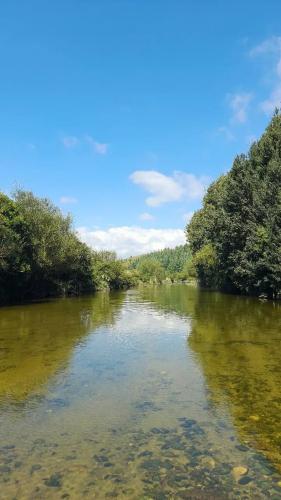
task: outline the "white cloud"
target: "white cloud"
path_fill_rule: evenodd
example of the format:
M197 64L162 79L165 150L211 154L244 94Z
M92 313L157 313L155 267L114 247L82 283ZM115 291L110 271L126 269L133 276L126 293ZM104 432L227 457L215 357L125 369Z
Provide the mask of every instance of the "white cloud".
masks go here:
M80 142L78 138L79 137L73 136L65 136L61 138L61 141L65 148L70 149L76 147L79 143Z
M97 154L102 155L103 155L107 154L109 145L106 143L102 143L98 142L92 137L88 135L85 138L85 139L91 146Z
M251 101L253 97L251 93L239 93L241 94L236 93L238 94L233 94L228 96L229 102L230 107L233 113L232 120L235 122L241 123L245 123L247 121L248 115L248 110L249 104Z
M62 196L60 199L60 203L63 204L74 204L78 202L78 200L76 198L67 196Z
M106 230L90 230L84 227L77 228L77 233L81 240L96 250L112 250L116 251L119 257L128 257L132 255L137 255L169 247L171 248L186 242L184 231L181 229L146 229L141 227L127 226L113 227Z
M136 184L140 185L147 191L153 195L149 197L146 200L147 205L152 206L157 206L167 202L180 200L184 192L183 191L182 187L178 184L174 178L165 175L159 172L150 170L152 171L135 171L129 178Z
M139 170L132 173L130 179L136 184L141 186L152 195L145 199L148 206L154 207L159 206L165 203L179 201L184 198L189 199L200 199L203 195L207 182L207 178L203 177L197 177L194 175L175 171L171 177L154 170Z
M191 200L200 200L204 196L205 192L210 180L207 176L201 176L197 177L193 174L190 174L176 171L174 174L176 181L182 186L184 198Z
M146 212L141 214L140 213L139 219L143 221L150 221L155 219L155 217L151 214Z
M281 36L274 36L265 40L260 44L253 48L250 52L250 56L254 57L259 56L265 56L270 59L269 62L273 67L273 72L274 74L272 82L273 87L268 98L263 101L260 106L265 113L269 115L274 111L276 107L280 108L281 104Z

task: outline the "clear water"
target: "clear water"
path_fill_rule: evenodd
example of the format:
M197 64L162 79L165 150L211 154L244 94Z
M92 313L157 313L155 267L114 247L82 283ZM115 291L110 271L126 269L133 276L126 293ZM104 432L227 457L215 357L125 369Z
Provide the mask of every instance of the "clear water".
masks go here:
M114 293L99 293L91 297L55 300L48 302L0 309L0 499L110 498L131 499L172 499L281 498L281 307L273 303L203 291L191 286L173 285Z

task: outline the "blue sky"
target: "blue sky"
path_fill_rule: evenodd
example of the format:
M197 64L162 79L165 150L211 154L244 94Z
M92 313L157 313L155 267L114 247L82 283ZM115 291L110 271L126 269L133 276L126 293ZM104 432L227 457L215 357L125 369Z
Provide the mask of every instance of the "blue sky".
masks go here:
M8 193L17 185L52 199L65 212L72 211L75 226L84 240L97 248L115 248L121 256L183 242L184 222L200 204L205 189L210 181L229 169L236 154L247 151L250 143L259 136L268 122L275 106L281 103L281 1L243 1L145 0L109 1L80 0L16 1L10 0L1 6L0 31L0 109L1 113L0 154L0 189Z

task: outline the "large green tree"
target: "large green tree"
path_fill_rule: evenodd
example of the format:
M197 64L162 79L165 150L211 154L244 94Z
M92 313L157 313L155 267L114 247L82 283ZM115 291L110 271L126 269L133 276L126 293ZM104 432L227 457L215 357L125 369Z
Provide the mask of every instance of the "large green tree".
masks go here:
M5 195L0 193L0 303L68 294L79 294L94 290L108 288L121 288L130 286L135 283L134 273L128 270L125 263L117 259L115 254L111 252L95 252L79 240L72 226L72 221L69 215L63 215L60 210L47 199L38 198L31 192L18 190L12 199Z
M248 155L241 155L236 158L230 171L212 184L205 195L202 209L196 212L187 228L187 236L193 255L193 260L199 280L203 285L244 294L257 295L264 294L271 298L279 296L281 292L281 114L277 110L261 139L251 146Z
M27 269L24 253L25 237L26 226L15 202L2 193L0 193L0 302L8 300L13 293L13 290L17 287L19 292L24 285L24 274Z

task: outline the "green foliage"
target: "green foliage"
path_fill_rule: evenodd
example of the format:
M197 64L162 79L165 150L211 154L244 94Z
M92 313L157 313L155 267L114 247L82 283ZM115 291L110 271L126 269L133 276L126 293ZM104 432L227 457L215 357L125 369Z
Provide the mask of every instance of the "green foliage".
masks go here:
M1 193L0 198L0 301L4 302L56 295L63 293L80 293L92 289L91 266L91 251L84 244L80 242L72 229L70 216L64 217L58 209L47 200L36 198L31 192L17 191L13 201Z
M161 283L165 276L165 272L163 267L158 260L151 259L148 258L140 260L138 264L137 269L139 278L142 282L147 283Z
M116 255L112 252L103 252L95 252L93 255L93 260L92 275L94 284L96 289L107 289L105 288L114 289L127 288L135 284L135 280L134 273L129 270L126 265L124 261L117 260Z
M210 243L206 243L196 252L192 261L194 267L197 271L199 277L203 282L203 279L206 286L212 286L214 280L216 275L217 258L216 253L214 246Z
M23 250L25 241L24 240L24 236L26 227L24 222L14 201L13 201L0 192L0 301L4 301L9 298L14 288L18 285L20 289L23 274L26 269L26 264Z
M155 268L150 264L152 261L161 265L161 280L168 278L173 281L187 279L188 277L186 264L191 261L191 253L188 244L178 246L172 249L168 248L146 254L136 257L132 257L126 261L129 269L135 269L138 273L142 268L141 263L146 262L144 267L148 270L143 274L147 277L144 279L140 276L141 281L149 282L150 280L148 273L149 269L153 270ZM155 271L151 276L151 282L155 281ZM147 262L147 261L149 261L149 266Z
M7 302L66 294L79 294L102 288L118 288L130 286L134 281L134 277L123 262L117 260L115 254L111 252L96 253L78 239L72 227L71 216L65 216L49 200L37 198L30 192L18 190L12 199L0 193L0 302Z
M277 110L260 140L253 144L248 155L241 155L236 158L229 173L221 177L209 187L203 203L203 208L195 213L187 229L187 235L193 255L193 260L200 282L204 285L228 291L252 295L264 294L270 297L278 297L281 292L281 116Z

